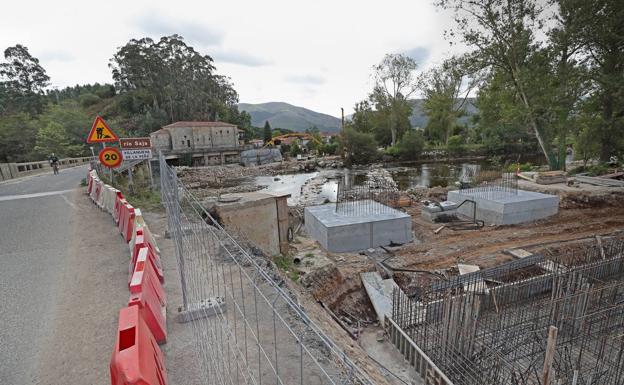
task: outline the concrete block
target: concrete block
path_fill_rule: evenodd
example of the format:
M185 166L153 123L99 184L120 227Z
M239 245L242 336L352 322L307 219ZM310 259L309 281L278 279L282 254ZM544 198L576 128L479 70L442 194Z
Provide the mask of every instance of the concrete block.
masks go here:
M478 220L482 220L487 224L507 225L531 222L549 217L558 213L559 201L559 197L555 195L546 194L522 190L518 190L518 194L499 194L489 199L481 197L477 194L459 190L460 191L448 191L448 199L460 204L467 200L475 201L477 205L476 216ZM473 207L471 203L466 203L457 210L460 214L471 218L473 214Z
M411 241L412 234L411 227L411 217L403 212L385 207L385 210L375 210L375 214L355 216L348 216L337 213L335 209L335 204L306 207L304 213L306 231L308 235L318 241L321 246L331 252L346 252L363 250L380 246L386 246L392 244L403 244ZM374 204L382 205L374 201Z

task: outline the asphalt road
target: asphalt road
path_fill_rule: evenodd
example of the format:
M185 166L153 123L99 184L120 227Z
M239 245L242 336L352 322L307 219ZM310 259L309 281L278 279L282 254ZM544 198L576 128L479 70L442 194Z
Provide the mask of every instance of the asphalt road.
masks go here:
M47 174L0 183L0 384L24 385L29 384L108 383L107 365L114 342L117 311L127 299L127 290L124 285L127 274L127 246L121 241L109 215L96 208L88 199L79 183L86 175L86 166L62 170L60 175Z

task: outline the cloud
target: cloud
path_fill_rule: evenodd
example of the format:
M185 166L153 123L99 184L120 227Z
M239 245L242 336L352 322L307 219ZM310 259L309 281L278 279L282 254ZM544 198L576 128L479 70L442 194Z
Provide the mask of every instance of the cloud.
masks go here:
M248 54L244 52L220 49L210 51L209 55L215 60L215 62L218 66L219 62L222 62L236 64L244 66L255 67L264 66L274 64L270 60L258 57Z
M320 85L326 82L322 76L310 74L303 74L299 75L290 75L285 77L286 82L295 83L309 85Z
M430 55L430 49L425 47L419 46L405 51L403 53L413 59L421 66L426 62Z
M137 20L137 24L140 29L151 37L156 39L166 35L178 34L185 38L190 43L205 46L219 46L224 40L224 32L210 28L202 24L190 21L184 21L173 19L170 17L162 15L158 13L150 13L152 14L140 16Z
M55 61L58 62L68 62L74 60L74 56L67 51L59 50L48 50L42 52L37 56L40 61L49 62Z

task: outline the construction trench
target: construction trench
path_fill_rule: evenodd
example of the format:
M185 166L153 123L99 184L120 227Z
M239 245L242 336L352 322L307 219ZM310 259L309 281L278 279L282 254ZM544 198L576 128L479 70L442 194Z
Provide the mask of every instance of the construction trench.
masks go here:
M473 190L481 198L514 200L518 190L556 197L556 211L515 224L491 223L484 217L482 226L471 226L479 221L478 215L459 211L450 222L432 222L423 215L427 203L443 203L452 196L445 187L400 191L386 180L374 182L382 173L377 171L366 183L350 189L338 186L338 203L331 202L335 213L353 217L386 215L389 211L380 209L377 202L411 218L411 239L378 245L363 243L359 250L333 252L308 230L304 210L321 202L306 203L304 199L290 206L288 251L272 259L290 286L302 297L311 297L319 306L306 308L310 312L327 312L334 321L334 332L346 334L373 361L373 365L389 384L460 384L559 385L624 384L624 259L624 188L587 185L574 189L565 184L548 186L513 180L509 175L489 183L489 187ZM391 346L395 353L383 356L379 351ZM253 235L246 231L242 236L254 245ZM319 186L312 179L302 190ZM192 173L194 184L203 179ZM365 337L374 332L373 343ZM226 180L223 185L237 187ZM203 197L212 193L204 189Z

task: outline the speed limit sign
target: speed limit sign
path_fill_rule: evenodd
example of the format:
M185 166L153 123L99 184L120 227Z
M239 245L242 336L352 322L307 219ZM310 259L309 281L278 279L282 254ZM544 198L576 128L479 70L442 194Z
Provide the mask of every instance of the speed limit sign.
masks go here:
M99 152L99 157L100 163L104 166L108 168L116 168L120 166L123 160L121 152L117 148L111 147L107 147Z

